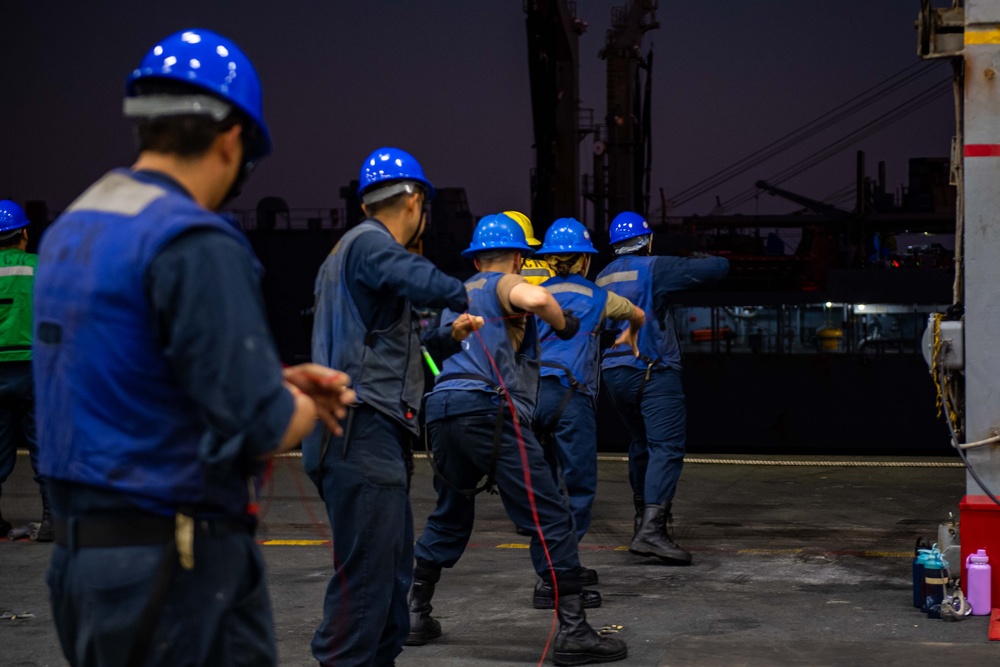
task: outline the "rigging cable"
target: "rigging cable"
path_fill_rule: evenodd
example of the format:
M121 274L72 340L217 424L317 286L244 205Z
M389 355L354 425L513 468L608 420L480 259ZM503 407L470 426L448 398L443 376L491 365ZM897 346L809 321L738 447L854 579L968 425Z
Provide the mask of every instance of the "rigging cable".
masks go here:
M862 140L878 132L905 117L925 107L926 104L948 93L951 89L951 81L948 79L937 83L914 96L845 136L820 149L811 155L785 168L766 180L769 184L777 185L821 163ZM739 206L755 198L759 192L755 185L722 202L722 207L726 210Z
M857 113L929 72L933 71L933 67L918 61L827 112L721 170L677 193L670 198L671 205L677 206L697 197L740 174ZM921 67L915 72L909 71ZM897 77L903 77L894 82Z

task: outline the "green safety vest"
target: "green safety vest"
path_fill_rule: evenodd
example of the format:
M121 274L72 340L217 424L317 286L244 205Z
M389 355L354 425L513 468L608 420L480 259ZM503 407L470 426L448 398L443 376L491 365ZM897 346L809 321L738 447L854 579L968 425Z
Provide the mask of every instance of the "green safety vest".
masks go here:
M31 360L33 296L34 275L37 264L37 255L25 252L17 248L0 249L0 362Z

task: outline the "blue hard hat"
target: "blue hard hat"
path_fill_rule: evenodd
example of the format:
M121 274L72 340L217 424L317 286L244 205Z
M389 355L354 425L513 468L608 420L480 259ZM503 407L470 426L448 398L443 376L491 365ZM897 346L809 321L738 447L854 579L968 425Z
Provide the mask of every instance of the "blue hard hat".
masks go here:
M593 246L589 232L583 224L574 218L560 218L555 221L546 232L544 239L544 245L535 252L540 255L581 253L596 254L596 250Z
M523 231L519 224L512 218L505 214L499 213L483 217L476 226L470 246L461 253L464 257L473 257L480 252L492 250L520 250L523 254L530 255L533 249L528 245Z
M188 29L173 34L161 40L147 53L138 67L131 72L126 81L126 98L137 98L136 83L150 79L174 80L202 89L238 108L255 124L260 136L247 146L253 159L269 154L272 146L269 131L263 117L261 84L258 74L249 59L234 42L212 31L201 29ZM126 115L179 115L185 113L206 113L204 109L195 107L186 110L178 108L171 113L162 110L157 114L134 113Z
M618 214L613 220L610 227L610 243L613 245L619 242L640 236L652 234L652 230L645 218L637 213L628 211Z
M4 234L18 230L28 226L30 222L21 207L11 200L0 200L0 234Z
M370 154L363 163L360 171L358 196L364 198L363 193L389 185L396 181L410 181L417 182L426 189L428 198L433 198L435 191L434 187L426 178L419 162L410 154L400 149L392 147L383 147ZM399 192L405 191L400 188Z

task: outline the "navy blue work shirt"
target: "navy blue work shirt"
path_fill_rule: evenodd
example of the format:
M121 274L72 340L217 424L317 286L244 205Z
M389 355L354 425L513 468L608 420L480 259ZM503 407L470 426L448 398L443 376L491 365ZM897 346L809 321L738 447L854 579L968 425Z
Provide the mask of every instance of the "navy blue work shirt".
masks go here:
M257 270L245 247L224 234L207 228L185 233L167 244L146 270L146 288L159 340L181 386L200 406L213 442L205 443L207 458L239 456L236 451L255 457L273 450L280 441L294 413L294 400L283 384L281 366L266 319ZM188 194L179 183L161 173L141 172L163 186Z
M729 270L729 263L727 259L715 256L697 258L670 256L653 256L653 300L655 311L662 312L669 303L669 297L672 292L693 288L699 285L717 282L726 276Z
M468 297L462 283L441 273L428 259L407 250L399 243L389 243L379 234L362 234L353 241L346 259L346 275L353 277L348 287L362 321L370 332L390 327L405 315L406 299L414 306L432 308L448 308L458 313L464 313L468 308ZM459 344L450 337L450 325L422 332L421 341L439 364L447 357L461 349ZM369 218L374 223L384 227L380 220Z

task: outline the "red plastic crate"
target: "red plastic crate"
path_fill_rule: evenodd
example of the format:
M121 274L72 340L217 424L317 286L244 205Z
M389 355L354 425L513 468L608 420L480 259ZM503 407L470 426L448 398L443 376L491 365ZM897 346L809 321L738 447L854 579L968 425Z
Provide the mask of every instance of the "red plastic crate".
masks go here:
M966 495L960 503L961 580L963 591L967 593L967 574L965 564L968 555L982 549L986 550L991 568L991 602L993 607L1000 607L1000 506L984 495ZM949 563L950 568L954 574L956 564Z

